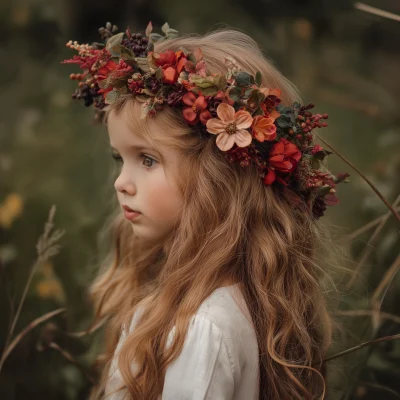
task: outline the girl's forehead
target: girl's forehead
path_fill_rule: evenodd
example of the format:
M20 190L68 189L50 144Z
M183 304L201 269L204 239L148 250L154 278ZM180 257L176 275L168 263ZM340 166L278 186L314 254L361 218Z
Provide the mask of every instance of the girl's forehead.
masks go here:
M163 132L161 125L153 118L150 122L149 118L143 119L138 114L135 109L131 111L128 106L123 106L125 107L117 112L114 110L110 110L107 120L107 128L110 138L115 137L124 138L130 141L138 142L149 145L151 140L157 140L157 138L161 139Z

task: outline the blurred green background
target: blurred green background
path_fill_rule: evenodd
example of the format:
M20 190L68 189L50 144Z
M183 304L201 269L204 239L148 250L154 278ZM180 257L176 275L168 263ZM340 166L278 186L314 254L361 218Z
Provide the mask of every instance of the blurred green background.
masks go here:
M92 122L93 113L71 98L76 84L68 79L71 72L79 72L78 67L59 64L76 54L64 46L69 39L84 43L101 40L97 30L109 20L123 31L129 25L133 31L143 31L151 19L157 33L165 21L178 31L204 33L223 24L244 31L253 37L281 71L298 86L305 102L317 103L316 111L329 113L329 127L318 133L365 174L392 205L400 192L400 78L400 2L393 0L369 0L367 5L392 13L381 16L357 3L347 0L313 0L249 1L229 0L190 2L179 0L170 1L15 0L0 3L0 83L1 87L0 130L0 351L10 342L7 337L27 281L37 258L36 244L43 231L51 206L56 205L55 227L66 231L58 243L62 246L53 258L37 264L12 339L35 319L62 306L67 310L33 328L19 341L2 366L0 374L0 399L86 399L95 373L93 361L98 349L99 333L77 338L67 333L85 330L90 324L91 312L86 290L98 267L99 255L103 249L98 243L99 233L112 208L114 192L112 186L113 166L107 145L106 131ZM343 251L343 260L336 261L347 268L359 268L361 272L350 286L350 275L334 276L341 291L340 316L345 330L335 339L332 354L368 340L400 333L400 274L395 274L399 266L399 224L392 215L380 227L376 219L387 214L387 207L366 183L337 156L331 155L328 166L334 172L350 172L351 183L338 186L339 205L327 210L325 220ZM376 344L328 363L328 399L400 399L400 341L393 340ZM384 295L379 316L371 315L376 294Z

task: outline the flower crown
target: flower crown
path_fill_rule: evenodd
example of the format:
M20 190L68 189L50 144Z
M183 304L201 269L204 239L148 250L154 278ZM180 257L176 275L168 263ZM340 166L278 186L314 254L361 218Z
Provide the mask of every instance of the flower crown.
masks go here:
M229 162L238 162L243 168L253 165L258 169L260 177L266 185L278 185L291 188L296 195L296 205L303 206L317 218L323 215L327 205L335 205L339 201L335 194L335 184L347 181L348 173L336 175L321 171L321 163L330 152L313 143L313 129L327 126L327 114L312 114L313 104L303 105L295 101L291 107L281 104L279 88L262 88L262 77L260 71L253 75L240 69L236 61L230 57L224 59L228 71L225 75L209 73L200 47L191 53L182 48L177 51L168 50L159 54L154 51L154 43L179 36L166 22L161 28L165 36L152 32L153 28L150 21L144 33L132 33L128 27L125 32L118 33L118 26L108 23L98 30L104 43L81 44L69 41L66 46L78 51L78 55L61 63L78 63L83 73L70 75L70 79L79 81L78 88L71 97L84 100L85 107L94 105L97 121L107 103L111 104L124 94L131 94L142 103L141 117L151 116L166 106L181 109L183 119L203 138L216 136L216 144Z

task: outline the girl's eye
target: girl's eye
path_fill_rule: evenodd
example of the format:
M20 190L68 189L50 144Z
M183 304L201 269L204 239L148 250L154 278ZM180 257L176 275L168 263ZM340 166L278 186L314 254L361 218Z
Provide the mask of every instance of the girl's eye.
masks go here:
M150 165L148 162L148 164L144 164L147 168L151 168L157 161L150 157L145 155L146 154L141 154L141 156L144 160L144 162L146 161L150 161Z
M112 158L118 162L121 163L123 162L122 157L118 154L112 153Z
M140 156L143 160L144 163L143 164L146 168L150 168L155 164L153 163L157 163L157 161L150 157L145 155L146 154L140 154ZM123 159L122 158L119 154L113 153L112 152L112 156L117 162L122 163L123 163Z

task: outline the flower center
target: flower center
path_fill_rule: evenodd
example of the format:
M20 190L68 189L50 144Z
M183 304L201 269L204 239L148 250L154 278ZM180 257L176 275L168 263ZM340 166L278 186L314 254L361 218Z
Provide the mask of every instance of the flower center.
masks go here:
M194 106L193 104L192 109L197 115L198 111L195 105Z
M236 123L234 122L227 124L225 129L227 133L231 135L231 134L235 134L237 130L236 125Z

